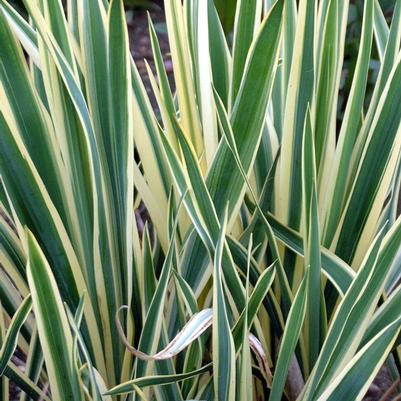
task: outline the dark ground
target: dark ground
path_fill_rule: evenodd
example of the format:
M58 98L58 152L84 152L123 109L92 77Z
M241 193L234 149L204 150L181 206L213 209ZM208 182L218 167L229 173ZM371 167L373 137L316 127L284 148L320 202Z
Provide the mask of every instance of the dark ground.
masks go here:
M151 45L148 30L148 11L151 18L157 34L167 73L171 84L174 85L173 73L171 60L169 52L169 45L167 35L162 1L156 1L149 11L142 8L126 10L130 40L130 47L139 72L141 76L153 106L156 107L155 101L150 84L144 60L146 59L149 64L155 73Z

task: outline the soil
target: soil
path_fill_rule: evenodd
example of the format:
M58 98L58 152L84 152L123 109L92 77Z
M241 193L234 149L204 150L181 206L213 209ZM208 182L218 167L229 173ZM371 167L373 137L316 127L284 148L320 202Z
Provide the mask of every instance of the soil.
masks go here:
M164 14L163 1L156 1L149 10L141 8L135 9L130 9L126 11L129 33L131 51L140 75L150 99L153 107L157 108L156 100L153 94L145 63L145 59L152 69L153 73L155 73L153 58L148 28L148 12L154 25L158 38L161 51L163 58L166 71L172 88L174 88L174 83L173 72Z

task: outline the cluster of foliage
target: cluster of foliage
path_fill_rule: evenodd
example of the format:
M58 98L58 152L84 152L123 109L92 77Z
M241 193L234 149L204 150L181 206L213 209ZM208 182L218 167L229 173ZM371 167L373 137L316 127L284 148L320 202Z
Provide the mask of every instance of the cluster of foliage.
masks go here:
M401 285L401 220L397 218L401 171L401 0L397 0L390 27L377 0L364 0L362 27L356 63L341 122L337 121L350 0L238 0L231 47L228 43L213 0L165 0L165 11L177 93L172 93L154 27L149 23L155 69L147 68L157 105L157 113L152 107L130 53L122 0L67 0L66 13L61 0L24 0L29 23L5 0L0 1L0 395L8 401L10 380L22 389L20 400L72 401L149 400L271 400L361 400L383 364L395 382L400 372ZM367 86L372 48L379 54L378 76L367 101ZM23 371L12 357L16 351L26 359ZM144 207L149 218L146 223L137 215Z

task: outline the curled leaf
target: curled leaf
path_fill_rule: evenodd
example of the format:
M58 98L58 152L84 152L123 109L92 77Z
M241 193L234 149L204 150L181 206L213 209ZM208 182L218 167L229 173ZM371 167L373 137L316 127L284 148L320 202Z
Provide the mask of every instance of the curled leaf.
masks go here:
M260 341L251 333L248 338L249 340L249 345L256 357L258 364L261 369L263 375L267 382L269 387L271 387L272 381L272 374L268 363L267 356Z
M211 326L213 313L212 314L212 309L205 309L193 315L180 332L175 337L164 349L153 355L149 355L137 349L130 344L125 334L121 323L118 316L119 312L123 309L127 309L126 305L120 307L116 314L116 318L115 319L118 332L122 340L128 351L138 358L144 360L165 360L173 357L182 351L201 335Z

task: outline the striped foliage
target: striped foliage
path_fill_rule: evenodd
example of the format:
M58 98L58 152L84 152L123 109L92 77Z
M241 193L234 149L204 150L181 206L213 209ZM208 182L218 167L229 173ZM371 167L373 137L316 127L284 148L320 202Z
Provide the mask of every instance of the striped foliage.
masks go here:
M251 400L292 401L361 400L383 365L396 382L400 374L401 287L400 282L401 218L397 218L401 175L401 0L396 0L392 21L389 26L378 0L364 0L361 34L355 68L351 72L344 68L347 22L354 6L349 0L237 0L233 16L222 0L164 0L175 85L170 84L154 26L148 21L154 63L148 65L149 82L158 106L154 108L130 52L123 0L24 0L27 20L6 0L0 0L0 400L10 400L10 381L20 387L19 400L73 401L194 400L238 401ZM367 92L371 61L377 54L379 68L373 89ZM351 74L349 92L343 88L343 74Z

